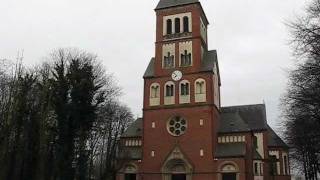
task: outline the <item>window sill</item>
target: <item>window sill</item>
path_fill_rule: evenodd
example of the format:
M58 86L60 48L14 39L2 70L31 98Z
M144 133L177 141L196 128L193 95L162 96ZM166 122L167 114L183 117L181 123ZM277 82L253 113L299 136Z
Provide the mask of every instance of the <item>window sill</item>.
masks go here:
M171 105L175 104L175 97L173 96L167 96L165 97L164 98L164 105Z
M150 98L149 103L150 106L159 106L160 104L160 98Z
M179 101L180 104L183 104L190 103L190 95L181 95Z
M183 68L192 67L192 63L191 65L181 65L179 66Z

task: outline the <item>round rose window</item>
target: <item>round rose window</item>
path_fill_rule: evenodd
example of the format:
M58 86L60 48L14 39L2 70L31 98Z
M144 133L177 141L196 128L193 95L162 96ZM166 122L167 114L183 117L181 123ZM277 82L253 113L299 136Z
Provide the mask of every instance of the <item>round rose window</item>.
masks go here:
M187 121L183 118L179 117L175 117L173 118L168 121L167 128L169 133L174 136L178 136L182 135L186 132L187 126Z

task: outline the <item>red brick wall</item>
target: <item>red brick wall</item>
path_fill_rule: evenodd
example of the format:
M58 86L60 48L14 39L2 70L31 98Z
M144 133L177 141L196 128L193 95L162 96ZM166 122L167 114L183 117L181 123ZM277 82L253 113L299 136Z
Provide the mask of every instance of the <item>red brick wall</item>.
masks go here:
M190 162L195 168L194 171L203 171L205 172L213 170L213 150L216 137L214 130L216 126L217 119L213 118L218 113L214 107L206 106L201 106L199 107L166 109L151 110L144 111L144 123L143 166L143 172L159 172L169 153L177 146L179 146ZM175 115L183 117L187 120L188 126L186 133L184 135L177 137L170 135L167 130L167 121ZM204 149L204 157L200 157L200 149ZM204 119L204 126L200 126L199 120ZM151 126L152 121L156 123L156 127L154 130ZM151 151L155 151L155 157L151 157Z
M200 30L200 19L202 12L202 7L198 4L193 4L191 5L169 9L161 10L157 12L157 25L155 55L155 76L165 76L171 73L173 69L162 69L162 45L166 43L175 43L176 50L175 59L175 64L178 65L179 63L179 42L189 41L193 41L193 66L185 68L175 68L180 70L184 73L194 73L198 72L201 64L201 44L204 48L208 48L204 42L201 37ZM183 13L187 12L192 12L192 37L186 38L179 40L164 40L163 35L163 17L165 16Z

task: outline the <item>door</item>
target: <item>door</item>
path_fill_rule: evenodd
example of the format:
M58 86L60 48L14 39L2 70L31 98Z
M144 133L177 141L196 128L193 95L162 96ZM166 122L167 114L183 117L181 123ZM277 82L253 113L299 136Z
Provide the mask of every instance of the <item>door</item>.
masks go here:
M186 174L174 174L173 173L172 178L171 180L186 180Z
M125 174L125 180L136 180L136 174Z
M222 180L236 180L236 173L225 173L223 174L222 175Z

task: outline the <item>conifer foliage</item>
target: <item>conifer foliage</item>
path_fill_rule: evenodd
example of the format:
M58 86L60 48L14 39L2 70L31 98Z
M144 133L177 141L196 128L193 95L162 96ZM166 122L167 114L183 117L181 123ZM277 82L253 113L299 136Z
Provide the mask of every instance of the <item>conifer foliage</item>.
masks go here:
M112 179L117 167L115 159L118 146L118 139L133 118L130 109L118 102L120 89L116 84L112 75L107 74L95 55L76 49L59 49L50 54L45 62L37 68L27 69L20 62L15 64L7 60L0 60L0 161L1 165L0 172L0 180L78 180L101 179Z

